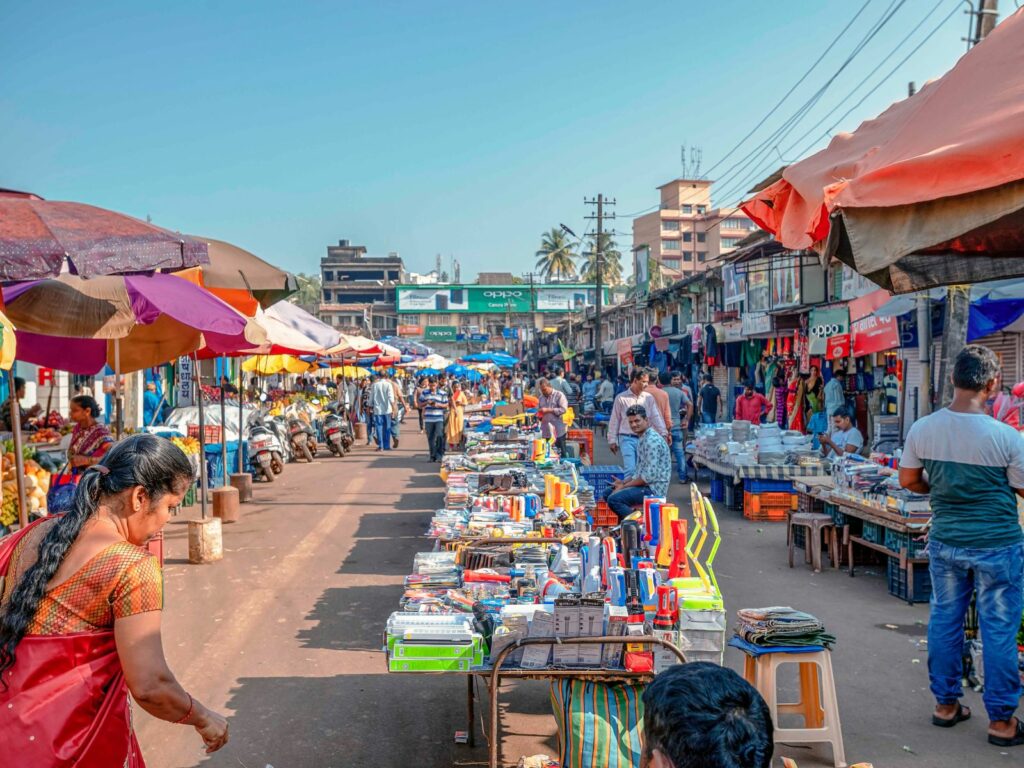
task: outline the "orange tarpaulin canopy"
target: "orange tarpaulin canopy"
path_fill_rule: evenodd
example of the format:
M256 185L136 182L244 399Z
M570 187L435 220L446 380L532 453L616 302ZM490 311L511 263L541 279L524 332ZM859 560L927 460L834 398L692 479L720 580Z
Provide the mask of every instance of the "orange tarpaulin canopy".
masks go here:
M972 282L1024 275L1024 10L1019 10L997 27L987 38L964 55L952 70L851 133L836 135L827 148L784 169L781 178L742 204L743 210L789 249L817 249L825 259L835 256L888 289L900 292L960 282Z

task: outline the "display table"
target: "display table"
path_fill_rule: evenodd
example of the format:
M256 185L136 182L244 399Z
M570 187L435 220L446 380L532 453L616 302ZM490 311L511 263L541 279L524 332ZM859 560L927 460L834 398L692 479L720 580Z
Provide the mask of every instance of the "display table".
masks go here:
M737 465L719 458L714 459L699 453L691 452L692 462L706 467L715 473L731 479L734 484L739 484L745 479L774 480L791 480L799 478L828 477L825 466L773 465L752 464L748 465Z

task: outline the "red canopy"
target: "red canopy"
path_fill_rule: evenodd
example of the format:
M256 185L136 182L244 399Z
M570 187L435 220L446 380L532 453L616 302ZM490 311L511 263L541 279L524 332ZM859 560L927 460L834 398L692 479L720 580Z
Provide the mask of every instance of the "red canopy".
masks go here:
M788 248L818 250L825 259L835 256L888 289L901 292L942 285L1024 275L1024 8L1013 14L963 57L945 76L924 86L920 92L861 125L853 134L837 134L826 149L785 169L780 180L762 190L740 207Z

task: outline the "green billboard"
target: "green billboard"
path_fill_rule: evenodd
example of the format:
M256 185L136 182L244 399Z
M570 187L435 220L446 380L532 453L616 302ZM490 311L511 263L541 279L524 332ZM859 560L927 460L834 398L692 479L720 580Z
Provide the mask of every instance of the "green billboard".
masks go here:
M423 339L426 341L456 341L457 335L457 326L426 326L424 329Z
M541 285L517 284L513 285L401 285L396 287L396 304L398 313L471 313L475 314L496 313L520 314L534 312L575 312L593 304L596 293L595 286L579 284L553 284Z

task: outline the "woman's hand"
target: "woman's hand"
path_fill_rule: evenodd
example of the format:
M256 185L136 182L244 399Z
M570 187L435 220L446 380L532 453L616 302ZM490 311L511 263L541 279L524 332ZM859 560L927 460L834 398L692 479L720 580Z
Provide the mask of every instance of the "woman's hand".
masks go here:
M228 723L225 717L204 707L204 711L199 722L195 723L194 727L203 740L206 747L206 753L209 754L217 751L229 742Z

